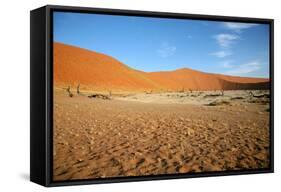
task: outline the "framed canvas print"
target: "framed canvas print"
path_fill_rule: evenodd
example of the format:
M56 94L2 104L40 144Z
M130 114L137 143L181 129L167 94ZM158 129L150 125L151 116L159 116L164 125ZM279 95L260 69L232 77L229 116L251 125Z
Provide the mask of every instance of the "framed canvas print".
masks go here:
M273 172L273 20L266 19L153 12L58 6L49 5L31 11L31 106L30 175L31 181L46 186L52 186L180 178Z

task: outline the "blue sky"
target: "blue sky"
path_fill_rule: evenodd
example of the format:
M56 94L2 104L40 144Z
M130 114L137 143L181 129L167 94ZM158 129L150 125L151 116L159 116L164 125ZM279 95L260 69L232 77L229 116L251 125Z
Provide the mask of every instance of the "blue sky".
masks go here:
M173 70L181 68L189 68L206 72L239 76L256 77L269 77L269 25L265 24L236 23L193 20L170 19L162 18L136 17L103 15L95 14L60 12L54 12L54 41L72 45L84 48L109 55L115 58L129 66L136 69L148 72Z

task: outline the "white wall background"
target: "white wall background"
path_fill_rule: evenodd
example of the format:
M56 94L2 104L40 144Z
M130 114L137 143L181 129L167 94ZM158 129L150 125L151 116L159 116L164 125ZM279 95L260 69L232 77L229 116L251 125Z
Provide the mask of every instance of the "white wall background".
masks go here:
M280 42L281 26L280 22L281 16L278 0L257 0L253 1L239 0L165 0L63 0L58 1L50 0L28 0L24 1L8 0L1 1L0 21L0 137L0 191L62 191L100 191L98 192L113 191L127 192L136 191L192 191L236 191L276 191L281 189L281 161L280 152L281 99L281 74L281 68L280 64L281 60L281 46ZM275 174L266 174L204 178L154 181L113 184L108 184L51 188L45 188L30 182L29 181L29 73L29 10L45 5L46 4L54 4L110 8L129 9L153 11L160 11L205 14L269 18L275 19Z

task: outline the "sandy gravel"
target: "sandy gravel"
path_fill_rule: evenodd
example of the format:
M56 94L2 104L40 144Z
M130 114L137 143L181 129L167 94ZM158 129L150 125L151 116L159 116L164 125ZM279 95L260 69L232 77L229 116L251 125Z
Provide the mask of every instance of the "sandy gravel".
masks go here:
M75 95L72 99L62 92L54 97L54 123L53 180L83 179L107 177L166 174L212 171L235 170L261 168L269 168L269 105L264 98L257 99L248 97L246 92L242 99L230 93L228 98L212 98L204 97L207 93L198 97L198 103L178 102L168 102L169 100L182 99L184 97L176 96L172 99L165 95L167 102L152 102L142 99L143 95L135 95L136 99L131 99L134 96L113 98L112 100L106 100ZM217 103L213 106L208 106L211 102L227 100L227 102ZM204 99L199 102L199 97Z

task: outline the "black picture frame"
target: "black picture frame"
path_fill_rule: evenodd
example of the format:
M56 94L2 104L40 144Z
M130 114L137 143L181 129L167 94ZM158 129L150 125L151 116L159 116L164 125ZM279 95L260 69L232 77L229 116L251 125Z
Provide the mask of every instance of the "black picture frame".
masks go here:
M188 14L178 13L156 12L129 10L108 9L98 8L78 7L47 5L46 6L30 11L30 69L31 73L30 80L30 159L30 179L31 181L44 186L56 186L73 185L124 182L169 179L188 178L233 175L267 173L274 173L274 66L274 19L269 19L238 17ZM53 148L52 133L53 120L52 117L53 103L52 99L53 91L52 55L53 47L52 48L53 36L52 31L53 19L52 15L53 11L89 13L116 15L137 16L147 17L170 18L216 21L242 22L270 24L270 88L270 167L266 169L247 170L215 172L194 173L182 174L175 174L151 176L118 177L114 178L106 178L87 180L72 180L60 182L56 182L52 181L52 152Z

